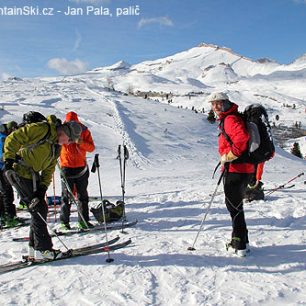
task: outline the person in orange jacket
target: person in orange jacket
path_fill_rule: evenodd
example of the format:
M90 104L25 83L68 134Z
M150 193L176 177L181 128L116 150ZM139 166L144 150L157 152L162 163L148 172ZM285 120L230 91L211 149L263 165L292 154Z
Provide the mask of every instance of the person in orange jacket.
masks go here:
M79 214L78 219L78 226L81 230L93 226L89 221L89 214L88 203L89 199L87 189L88 185L89 171L86 160L86 152L93 152L95 148L91 133L87 127L79 121L78 116L75 112L71 111L66 114L65 122L74 121L80 123L82 128L82 132L79 141L76 143L63 144L60 156L60 164L69 186L71 190L76 190L78 199L79 211L82 215ZM62 204L60 217L62 229L71 229L69 222L70 222L70 215L71 203L69 200L69 194L67 188L63 182L62 185Z

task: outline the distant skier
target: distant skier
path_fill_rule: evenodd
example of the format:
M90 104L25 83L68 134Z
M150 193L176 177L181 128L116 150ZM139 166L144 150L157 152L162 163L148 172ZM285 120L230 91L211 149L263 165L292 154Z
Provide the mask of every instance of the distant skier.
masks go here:
M60 161L61 167L71 190L76 190L78 198L79 208L82 216L79 215L78 226L81 229L85 229L93 226L89 221L89 214L88 203L89 199L87 189L88 185L89 171L86 160L86 152L94 152L95 146L91 134L88 128L79 121L78 116L75 112L71 111L66 114L66 122L76 122L80 124L82 128L82 132L78 142L74 143L64 144L60 156ZM61 229L71 229L69 222L70 220L70 215L71 203L69 200L69 194L65 185L66 184L62 184L62 194L63 206L62 204L60 219L62 224ZM82 215L84 219L83 222Z
M13 132L6 138L4 147L5 175L18 191L24 203L26 203L31 213L31 222L30 226L29 257L33 257L37 260L54 259L62 255L60 251L52 249L52 241L47 229L46 217L48 208L44 198L48 187L51 181L60 152L61 145L77 141L81 133L81 126L75 122L68 122L64 124L60 124L55 116L48 116L48 122L44 122L28 124L20 128Z
M221 156L221 163L225 172L223 180L226 206L230 214L232 221L232 237L227 246L235 251L238 256L246 256L249 241L243 206L243 199L250 177L255 171L253 164L239 162L239 158L243 152L247 150L249 136L242 118L238 115L238 106L230 101L228 96L222 92L209 94L207 101L211 103L213 109L224 128L225 133L230 137L232 144L227 140L225 135L221 132L219 136L219 153Z
M4 175L4 171L3 150L5 140L8 135L15 130L18 126L17 122L12 121L2 125L0 131L0 194L0 214L2 226L11 227L15 227L20 223L16 217L16 208L14 204L14 195L12 187L7 181Z

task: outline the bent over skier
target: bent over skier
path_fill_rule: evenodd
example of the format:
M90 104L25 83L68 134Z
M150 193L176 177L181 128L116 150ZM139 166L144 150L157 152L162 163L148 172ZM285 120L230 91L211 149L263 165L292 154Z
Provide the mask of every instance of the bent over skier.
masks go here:
M56 163L60 153L61 145L76 141L80 138L81 128L79 124L75 122L60 124L55 116L48 116L48 122L43 122L28 124L21 128L13 132L6 138L4 148L5 172L6 176L11 183L17 190L20 195L22 200L28 207L31 213L31 222L30 226L29 257L33 257L37 260L54 259L61 255L60 251L53 249L52 241L47 229L46 217L48 208L45 199L45 194L52 179L52 175L55 170Z
M248 148L248 144L249 136L242 118L238 114L238 105L229 101L228 96L224 93L221 92L217 93L212 93L207 100L211 103L213 111L217 114L220 124L223 124L224 134L220 125L221 132L218 139L219 149L219 153L221 157L221 165L223 166L224 176L223 180L226 206L230 214L232 221L232 237L230 242L227 246L233 249L238 256L245 256L247 252L248 242L248 235L243 206L243 199L250 177L255 172L254 165L246 162L240 161L239 158ZM230 143L225 135L228 135L231 141Z
M60 163L63 175L65 175L67 186L62 182L62 193L63 205L62 205L60 218L62 223L61 228L65 230L71 229L69 222L71 204L69 200L69 191L67 187L71 190L76 190L78 198L79 204L78 227L81 229L85 229L93 226L89 221L89 212L88 203L89 199L87 189L88 185L89 171L86 160L86 152L94 152L95 146L91 134L88 128L79 121L78 116L75 112L71 111L66 114L66 123L75 122L80 124L82 131L79 139L77 142L73 143L64 144L60 155Z

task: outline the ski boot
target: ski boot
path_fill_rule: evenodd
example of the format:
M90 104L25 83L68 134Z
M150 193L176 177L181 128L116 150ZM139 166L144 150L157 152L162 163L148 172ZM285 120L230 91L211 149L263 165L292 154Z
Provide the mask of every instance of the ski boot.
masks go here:
M247 244L245 242L241 241L241 238L237 237L232 237L231 241L230 242L226 244L226 250L231 253L235 254L239 257L245 257L247 256L249 252L249 248L247 248Z
M34 260L37 261L50 261L58 259L62 257L63 255L63 253L59 250L51 249L53 250L35 250L34 255Z
M86 223L83 221L79 221L81 222L78 222L77 226L79 230L86 230L94 227L94 225L88 221Z

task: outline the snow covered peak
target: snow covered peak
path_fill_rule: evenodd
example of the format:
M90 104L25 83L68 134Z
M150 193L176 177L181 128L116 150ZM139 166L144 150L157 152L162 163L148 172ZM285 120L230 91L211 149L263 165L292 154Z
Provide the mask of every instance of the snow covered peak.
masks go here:
M122 60L119 61L114 64L110 66L106 67L105 68L109 70L114 70L125 69L129 69L131 65L128 63Z
M296 59L292 64L295 65L301 65L306 66L306 53Z
M95 72L112 71L121 70L125 70L129 69L131 65L128 63L122 60L121 60L110 66L98 67L94 69L91 71L89 72Z

